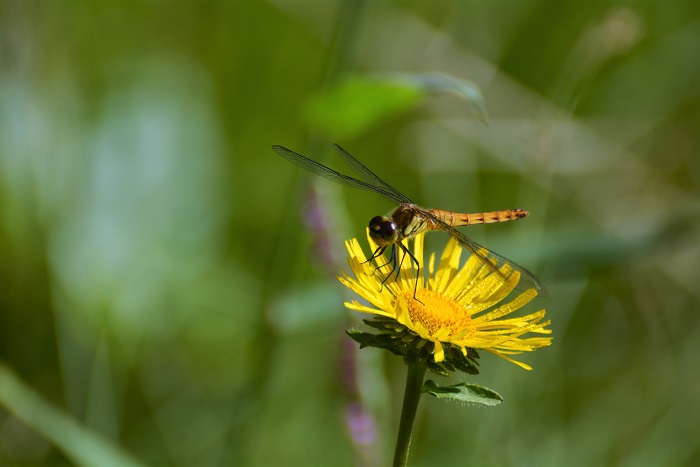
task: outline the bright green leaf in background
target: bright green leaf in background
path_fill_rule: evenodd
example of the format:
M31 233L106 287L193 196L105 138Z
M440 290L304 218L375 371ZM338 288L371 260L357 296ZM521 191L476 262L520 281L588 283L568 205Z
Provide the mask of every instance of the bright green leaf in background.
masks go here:
M394 74L390 75L354 76L342 80L329 88L314 94L309 98L303 110L303 114L310 127L332 136L338 140L354 139L370 128L374 128L379 124L410 110L422 99L436 93L450 93L465 100L473 106L482 121L486 122L486 108L480 91L474 83L441 74Z
M303 115L311 127L320 131L331 135L338 140L346 140L356 137L381 122L405 112L418 102L422 94L419 89L413 86L373 78L353 77L340 82L335 86L321 92L310 97L303 111Z

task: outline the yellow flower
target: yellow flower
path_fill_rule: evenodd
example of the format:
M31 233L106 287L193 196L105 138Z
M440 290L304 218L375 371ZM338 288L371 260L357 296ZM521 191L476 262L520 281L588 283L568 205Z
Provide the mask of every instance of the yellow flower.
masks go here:
M366 306L354 301L344 303L347 308L388 318L396 321L421 338L434 344L432 357L437 364L445 360L445 348L457 347L466 358L469 349L483 349L529 370L530 366L509 357L523 352L532 351L551 344L551 337L523 337L526 333L551 334L551 330L545 328L551 321L544 321L545 309L520 317L503 318L530 302L538 294L533 288L521 293L509 302L502 303L518 283L520 275L507 265L501 267L502 278L485 267L472 255L460 269L460 260L463 249L455 239L450 239L435 269L435 254L432 254L428 263L423 262L424 232L414 237L413 254L422 267L427 264L428 274L427 283L421 273L416 285L416 272L410 258L405 258L396 279L386 277L393 272L383 255L369 263L356 238L345 243L349 254L348 261L355 279L343 271L340 281L372 305ZM373 251L377 246L368 238Z

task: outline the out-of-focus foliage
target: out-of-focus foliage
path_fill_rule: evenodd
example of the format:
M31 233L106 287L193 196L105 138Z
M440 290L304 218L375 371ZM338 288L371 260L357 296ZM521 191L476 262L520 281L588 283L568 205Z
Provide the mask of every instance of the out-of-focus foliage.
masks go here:
M417 103L421 97L427 97L434 93L450 93L460 96L473 105L482 121L486 122L486 110L480 90L473 83L444 75L397 74L384 76L352 77L341 80L336 86L312 96L303 110L303 114L312 129L326 133L334 137L344 139L352 138L364 133L384 120L405 112Z
M343 81L336 87L312 97L305 108L305 114L311 128L324 131L334 137L345 139L354 137L365 132L381 121L394 115L403 113L414 105L420 97L420 90L396 83L386 82L378 80L354 78Z
M195 465L385 465L391 457L405 373L400 359L370 348L359 353L343 330L359 322L342 308L343 292L333 277L343 265L343 239L364 235L367 220L392 208L381 196L345 189L309 175L276 156L269 147L279 143L344 171L329 145L336 141L416 202L453 210L528 209L532 215L516 223L464 229L469 236L536 272L551 292L534 306L549 310L555 344L527 358L535 371L526 372L484 354L478 376L438 382L441 386L467 381L495 389L505 402L485 411L424 396L411 451L411 465L672 465L700 463L699 373L700 296L700 3L694 0L665 2L417 1L66 2L0 0L0 464L120 463ZM466 83L461 95L424 86L429 75Z

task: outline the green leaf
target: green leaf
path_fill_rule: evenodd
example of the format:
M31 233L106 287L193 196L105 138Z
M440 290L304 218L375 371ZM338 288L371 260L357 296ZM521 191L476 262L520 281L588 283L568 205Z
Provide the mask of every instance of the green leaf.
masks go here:
M330 134L338 139L349 139L357 136L379 123L409 110L419 101L424 92L419 88L404 82L365 77L351 77L330 88L310 97L305 104L302 114L307 123L313 128Z
M447 399L456 401L488 406L495 406L499 404L503 401L502 397L497 393L487 388L472 384L461 383L449 386L440 386L432 380L428 380L424 383L423 392L430 394L439 399Z

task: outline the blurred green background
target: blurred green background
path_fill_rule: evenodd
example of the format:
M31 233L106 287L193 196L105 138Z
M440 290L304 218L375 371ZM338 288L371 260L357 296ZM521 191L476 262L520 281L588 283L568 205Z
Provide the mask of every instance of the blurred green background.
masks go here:
M336 141L417 203L454 210L479 211L518 207L531 211L530 218L516 223L464 229L469 236L534 271L550 290L531 309L547 308L554 332L553 346L522 357L532 373L483 352L480 376L455 375L451 380L475 382L499 391L506 401L495 409L479 409L422 398L410 465L700 465L700 156L700 3L696 1L340 1L0 1L0 464L313 465L387 465L393 451L406 370L400 360L373 348L359 352L343 331L361 321L341 306L351 295L333 278L344 265L343 239L363 237L368 219L393 207L381 197L340 187L305 172L274 155L269 146L281 144L344 171L330 144ZM427 244L437 251L445 242L443 234L432 234Z

